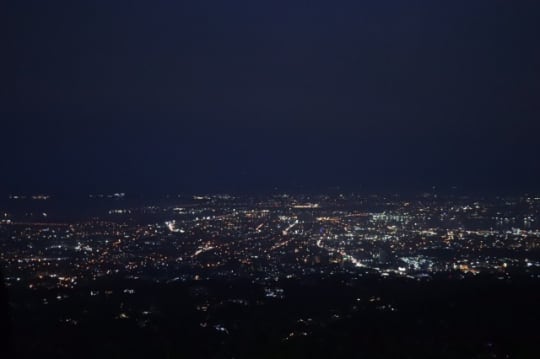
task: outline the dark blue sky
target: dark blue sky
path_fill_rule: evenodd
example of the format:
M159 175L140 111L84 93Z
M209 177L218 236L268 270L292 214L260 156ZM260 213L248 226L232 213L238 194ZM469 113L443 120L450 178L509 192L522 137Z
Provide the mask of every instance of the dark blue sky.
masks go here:
M538 44L540 3L531 1L391 1L88 1L9 1L2 3L2 21L6 26L2 66L1 186L5 192L122 190L134 192L250 190L280 188L322 188L338 185L351 188L423 189L432 185L508 191L538 189L540 181L540 100L540 48Z

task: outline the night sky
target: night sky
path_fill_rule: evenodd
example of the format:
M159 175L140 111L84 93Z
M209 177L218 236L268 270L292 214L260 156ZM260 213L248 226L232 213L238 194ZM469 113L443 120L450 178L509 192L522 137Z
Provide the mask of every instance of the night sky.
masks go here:
M353 190L419 190L454 186L471 191L535 191L540 189L540 1L289 1L16 1L3 1L0 10L4 36L1 64L0 192L9 193L126 191L130 193L244 191L323 189L336 186Z

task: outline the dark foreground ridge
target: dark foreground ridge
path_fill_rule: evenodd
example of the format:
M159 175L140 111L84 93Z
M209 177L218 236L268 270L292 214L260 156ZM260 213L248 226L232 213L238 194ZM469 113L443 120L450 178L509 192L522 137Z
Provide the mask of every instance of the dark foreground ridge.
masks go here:
M11 320L9 311L8 298L8 294L5 285L4 280L4 276L0 270L0 356L4 357L10 355L12 347L11 326Z
M360 280L343 277L324 280L313 279L282 281L264 286L243 281L197 281L182 283L159 284L140 281L100 281L90 288L40 290L31 294L26 289L14 290L16 325L15 346L21 358L34 358L42 355L58 358L353 358L538 358L540 354L538 328L540 289L537 280L516 278L511 282L487 276L466 279L438 278L428 281L401 279L364 278Z

